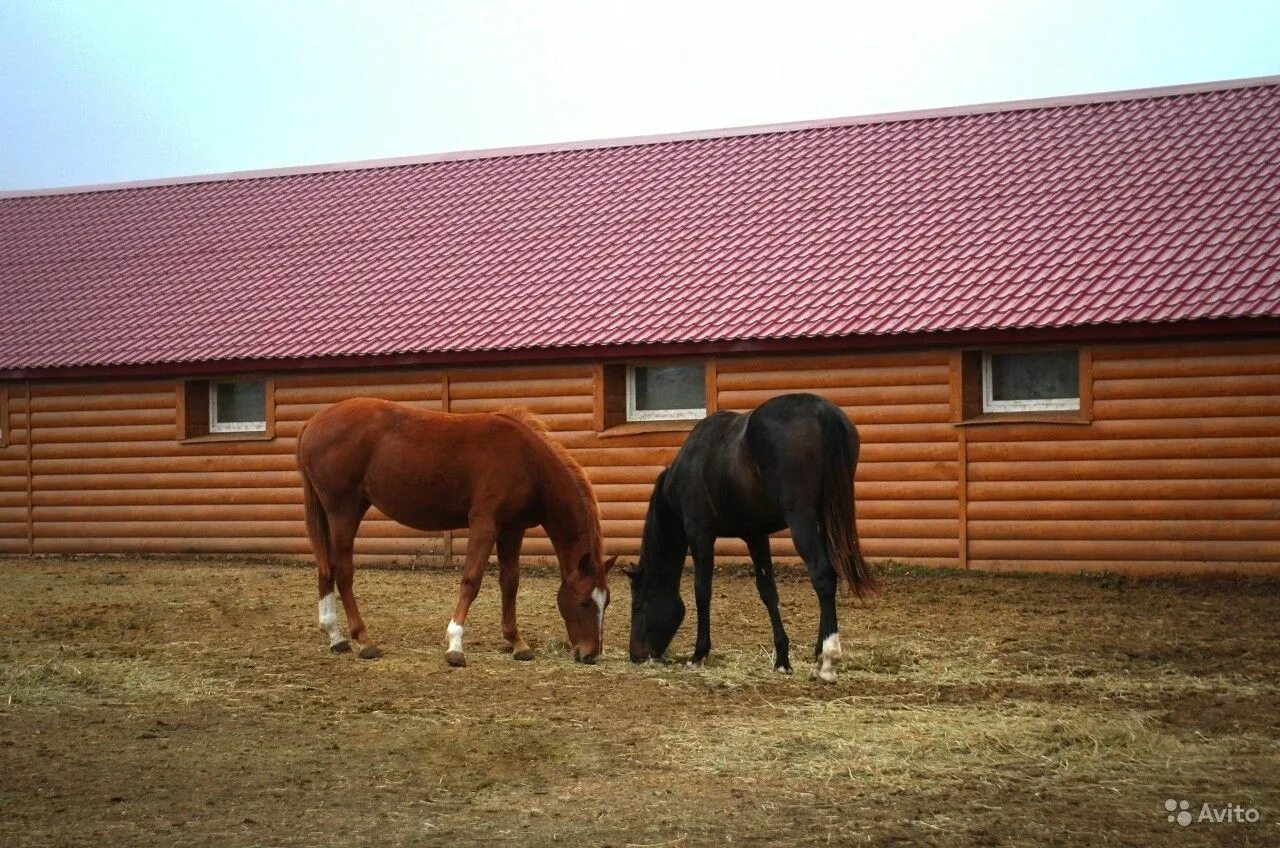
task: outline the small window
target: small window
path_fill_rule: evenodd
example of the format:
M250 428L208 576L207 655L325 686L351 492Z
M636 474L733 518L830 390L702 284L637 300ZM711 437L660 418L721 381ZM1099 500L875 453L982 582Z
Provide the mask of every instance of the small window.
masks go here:
M1028 352L982 353L982 409L984 413L1080 410L1080 357L1077 349Z
M211 433L266 431L266 389L264 381L236 381L232 382L214 382L209 393L209 429Z
M702 363L690 364L631 365L627 367L626 421L636 421L699 419L706 416L706 382L705 369Z
M267 379L226 379L218 380L196 379L182 381L178 386L177 437L181 440L212 438L228 439L241 438L257 439L274 436L274 380Z
M675 362L623 363L603 363L597 366L594 381L594 414L596 431L620 435L626 432L637 432L636 428L671 429L686 429L707 415L709 402L714 406L715 398L708 399L708 383L714 384L714 359L698 359Z

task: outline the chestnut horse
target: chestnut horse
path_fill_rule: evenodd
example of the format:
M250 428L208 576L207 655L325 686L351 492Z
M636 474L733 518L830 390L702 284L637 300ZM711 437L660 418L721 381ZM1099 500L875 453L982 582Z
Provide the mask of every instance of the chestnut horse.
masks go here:
M353 544L361 520L371 505L398 522L426 532L467 528L468 543L458 604L447 628L447 663L464 666L463 628L495 543L498 551L503 633L517 660L531 660L534 654L518 631L515 603L519 580L518 557L526 529L542 524L557 554L561 575L558 603L574 658L587 664L595 661L602 649L605 610L610 599L605 575L615 559L604 561L598 507L584 472L563 447L549 438L544 425L524 409L463 415L429 411L370 397L342 401L314 415L299 435L296 458L303 481L307 530L318 566L319 622L335 653L351 650L339 627L334 590L340 595L353 640L364 645L359 656L370 660L382 653L370 640L353 591Z

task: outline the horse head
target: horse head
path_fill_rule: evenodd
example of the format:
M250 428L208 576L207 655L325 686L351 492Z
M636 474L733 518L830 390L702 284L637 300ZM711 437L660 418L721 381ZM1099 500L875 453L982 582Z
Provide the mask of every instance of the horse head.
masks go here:
M632 585L632 609L629 657L636 663L662 658L682 623L685 613L685 606L679 592L678 575L676 582L656 579L653 570L642 567L624 570Z
M591 554L583 554L574 572L562 574L562 581L557 596L559 610L565 623L569 644L575 661L593 664L603 650L604 616L610 600L605 574L616 564L616 556L595 563Z
M630 645L630 659L638 663L663 656L683 621L685 608L679 592L680 578L688 546L687 537L679 514L663 494L670 469L664 469L655 481L645 519L638 568L624 570L632 584L632 615Z

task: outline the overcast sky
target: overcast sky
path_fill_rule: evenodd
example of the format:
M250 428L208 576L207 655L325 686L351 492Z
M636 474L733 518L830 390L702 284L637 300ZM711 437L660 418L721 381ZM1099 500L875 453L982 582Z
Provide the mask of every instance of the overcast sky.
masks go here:
M574 2L570 0L437 2L200 2L47 2L0 0L0 190L88 184L810 119L1246 77L1280 73L1280 2L1075 0L924 3L684 2Z

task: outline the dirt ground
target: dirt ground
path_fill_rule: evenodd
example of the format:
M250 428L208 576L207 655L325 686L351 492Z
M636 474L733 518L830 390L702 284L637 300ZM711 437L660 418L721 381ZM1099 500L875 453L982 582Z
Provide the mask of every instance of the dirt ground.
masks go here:
M450 669L443 661L444 628L457 593L454 572L365 570L356 579L367 620L388 655L374 662L330 653L316 625L313 571L297 564L101 559L0 559L5 578L0 606L0 845L612 845L1280 845L1280 585L1274 582L1138 582L1114 578L1018 577L880 569L887 594L872 603L842 602L845 661L837 686L772 673L767 619L746 571L731 567L718 574L713 605L713 653L707 668L630 664L625 657L630 595L623 579L615 580L607 651L593 668L572 664L563 647L552 574L529 570L521 590L522 627L539 657L519 664L501 650L495 577L489 575L467 627L468 668ZM796 649L811 643L817 617L810 587L794 572L780 576L784 618ZM1204 803L1255 808L1261 821L1169 823L1165 799L1187 800L1197 818ZM678 656L691 650L692 612L671 650Z

